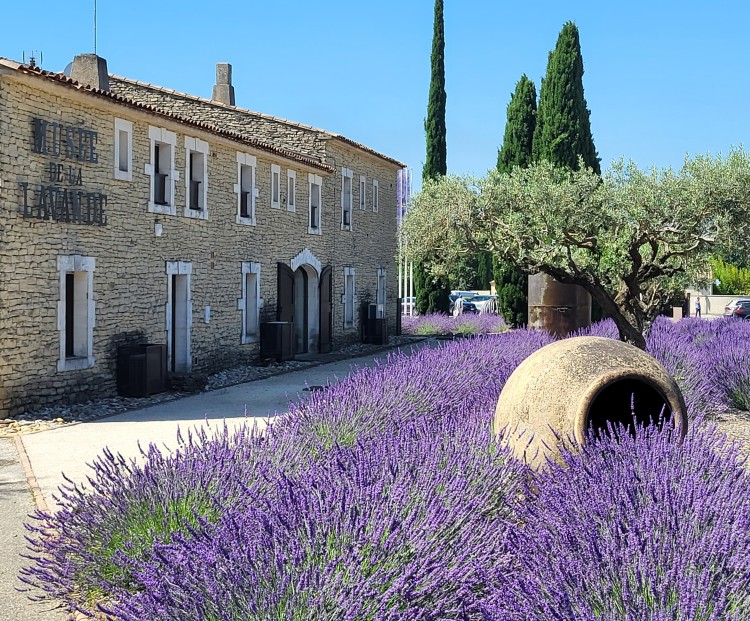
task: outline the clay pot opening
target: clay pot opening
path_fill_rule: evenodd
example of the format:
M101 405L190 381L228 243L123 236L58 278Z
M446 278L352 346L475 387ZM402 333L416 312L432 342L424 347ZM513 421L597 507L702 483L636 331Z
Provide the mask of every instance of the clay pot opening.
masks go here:
M586 429L597 437L608 433L608 427L616 428L621 425L627 428L631 435L635 434L634 422L639 427L656 423L660 425L667 421L671 421L673 413L668 400L658 389L642 379L628 377L610 383L604 386L591 401L586 417Z

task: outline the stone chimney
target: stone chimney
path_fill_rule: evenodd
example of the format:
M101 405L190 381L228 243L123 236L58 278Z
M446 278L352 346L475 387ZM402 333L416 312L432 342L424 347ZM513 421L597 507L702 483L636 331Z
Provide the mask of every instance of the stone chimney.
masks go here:
M212 99L214 101L233 106L235 105L235 93L232 84L232 66L228 63L217 63L216 68L216 83L213 88Z
M80 83L98 89L105 91L109 91L109 81L106 60L94 54L83 54L75 56L72 64L70 77Z

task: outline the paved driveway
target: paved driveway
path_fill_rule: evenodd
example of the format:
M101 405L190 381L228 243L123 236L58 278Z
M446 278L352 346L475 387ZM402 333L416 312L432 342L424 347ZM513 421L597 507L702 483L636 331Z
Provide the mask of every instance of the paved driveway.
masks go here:
M239 425L248 420L257 422L263 428L271 417L287 411L290 400L307 398L311 392L304 392L305 387L333 383L349 374L353 366L371 366L387 357L388 351L379 355L343 360L222 389L101 419L23 436L23 443L37 481L49 506L53 508L53 495L63 480L62 473L74 481L83 482L90 471L88 466L105 447L126 457L139 457L139 442L145 446L151 443L169 448L175 448L178 428L184 431L193 427L219 428L225 422L230 426Z

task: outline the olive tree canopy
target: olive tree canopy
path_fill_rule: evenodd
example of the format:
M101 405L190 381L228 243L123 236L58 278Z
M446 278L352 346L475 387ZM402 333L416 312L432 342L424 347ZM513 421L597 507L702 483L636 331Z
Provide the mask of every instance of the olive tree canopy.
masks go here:
M708 277L708 258L713 252L735 252L747 257L750 199L750 160L744 151L734 151L726 158L705 156L687 160L680 170L642 171L631 163L618 163L602 177L582 166L576 171L556 167L545 161L504 174L494 170L482 179L453 176L427 182L415 199L403 225L409 255L416 260L429 260L437 274L459 255L482 250L491 251L528 274L543 272L561 282L583 286L617 324L621 339L643 348L650 325L677 288Z

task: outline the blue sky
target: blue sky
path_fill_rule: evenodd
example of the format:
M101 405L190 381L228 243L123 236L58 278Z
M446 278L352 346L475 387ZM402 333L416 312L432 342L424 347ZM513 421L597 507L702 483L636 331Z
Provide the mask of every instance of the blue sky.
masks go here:
M502 139L507 104L520 76L525 73L539 86L563 22L573 19L579 27L585 68L584 85L595 142L604 168L623 156L643 166L679 167L686 154L725 153L733 146L750 146L750 4L747 0L590 2L445 0L448 172L483 175L493 165ZM340 133L402 161L420 178L425 149L423 123L426 111L434 0L381 0L377 2L216 0L201 3L170 0L98 0L98 53L107 59L110 72L210 98L217 62L232 62L238 105ZM0 56L20 60L25 51L42 50L44 68L58 72L78 53L93 51L93 0L37 0L31 4L16 1L2 7L3 36L0 40Z

